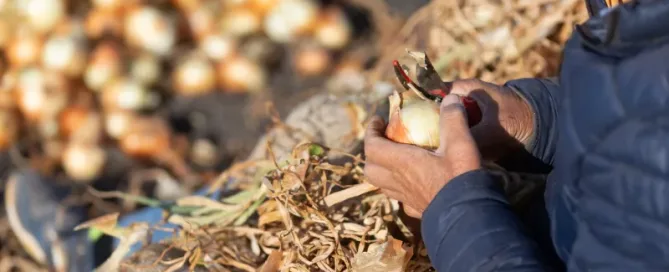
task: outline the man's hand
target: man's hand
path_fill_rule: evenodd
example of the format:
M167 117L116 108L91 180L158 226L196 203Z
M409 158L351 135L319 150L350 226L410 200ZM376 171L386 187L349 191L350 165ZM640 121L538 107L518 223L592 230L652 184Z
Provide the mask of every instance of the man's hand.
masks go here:
M531 108L526 101L510 88L497 85L475 79L468 79L455 81L451 83L451 93L471 97L477 101L482 111L482 118L481 122L471 128L471 132L484 158L488 160L494 160L498 159L515 148L527 145L530 140L533 133L534 125L534 115Z
M384 136L386 125L382 119L377 117L371 121L366 132L364 145L366 157L365 174L369 182L379 188L390 197L402 202L408 215L420 218L423 212L441 189L453 178L467 172L481 168L481 157L469 129L464 107L457 95L448 95L443 99L440 109L440 147L434 152L415 146L393 142Z

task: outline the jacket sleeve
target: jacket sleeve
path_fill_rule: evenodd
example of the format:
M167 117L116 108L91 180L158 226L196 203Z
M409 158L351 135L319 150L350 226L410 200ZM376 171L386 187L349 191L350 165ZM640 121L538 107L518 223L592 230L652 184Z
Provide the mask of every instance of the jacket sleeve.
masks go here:
M525 147L533 156L548 165L552 165L558 133L557 128L557 113L559 108L560 94L559 86L556 78L540 79L529 78L527 79L520 79L507 82L505 85L513 89L530 104L534 114L534 133L531 142Z
M423 214L422 233L432 264L439 271L543 271L547 270L537 244L525 234L521 222L512 211L498 180L483 170L477 170L460 175L449 182L437 195Z

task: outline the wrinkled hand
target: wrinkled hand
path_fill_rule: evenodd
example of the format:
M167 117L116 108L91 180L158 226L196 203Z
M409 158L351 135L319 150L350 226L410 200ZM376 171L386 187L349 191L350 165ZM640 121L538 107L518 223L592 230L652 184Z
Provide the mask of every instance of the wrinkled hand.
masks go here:
M534 127L534 119L532 109L524 99L518 94L510 88L493 84L476 79L466 79L447 83L451 88L451 93L470 97L476 100L480 107L482 112L482 118L481 122L471 128L471 132L484 158L488 160L495 160L516 148L526 145L530 140Z
M386 125L382 119L377 117L371 121L367 129L364 141L366 158L365 175L370 183L380 188L386 195L403 203L405 208L405 212L410 216L420 218L423 212L441 189L453 178L467 172L481 168L481 159L478 150L469 130L465 110L457 95L448 95L443 99L440 109L440 147L435 151L431 151L415 146L393 142L384 136Z

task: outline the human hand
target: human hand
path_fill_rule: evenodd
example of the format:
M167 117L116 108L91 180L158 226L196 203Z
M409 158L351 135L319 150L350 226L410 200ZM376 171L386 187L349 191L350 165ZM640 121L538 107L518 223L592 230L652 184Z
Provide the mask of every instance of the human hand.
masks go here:
M482 118L480 122L471 128L471 133L484 158L488 160L496 160L511 150L528 144L533 133L534 125L534 119L531 107L521 96L508 87L501 86L475 79L466 79L447 83L451 89L451 93L470 97L477 101L482 113Z
M475 143L470 133L464 107L461 103L458 96L453 94L445 97L440 105L440 145L436 151L431 151L415 146L393 142L384 136L386 125L381 118L375 117L368 126L364 141L364 146L366 158L365 175L370 183L380 188L386 195L403 203L407 214L413 217L420 218L423 212L441 189L453 178L467 172L481 168L481 159Z

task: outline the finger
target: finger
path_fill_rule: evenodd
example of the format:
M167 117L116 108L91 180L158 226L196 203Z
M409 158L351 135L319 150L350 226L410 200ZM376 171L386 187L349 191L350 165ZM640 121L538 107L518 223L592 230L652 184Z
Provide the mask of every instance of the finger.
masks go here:
M470 96L473 92L478 91L485 90L491 87L496 87L493 84L476 79L464 79L462 80L457 80L450 83L450 92L448 93L457 94L463 96Z
M457 95L451 94L444 97L440 106L440 144L437 153L443 153L449 144L453 144L471 141L471 134L469 130L466 113L464 106L460 101L460 97Z
M422 217L422 213L415 209L407 205L403 205L403 209L406 214L411 217L416 218L420 218Z
M370 120L370 122L367 127L364 140L364 150L367 162L376 164L388 168L401 167L401 159L399 159L400 155L407 152L409 148L408 145L397 143L390 140L385 137L385 132L386 124L380 117L376 116Z
M364 173L366 178L369 183L383 190L386 189L392 189L393 185L397 184L394 179L391 172L383 167L376 164L367 163L364 168Z

